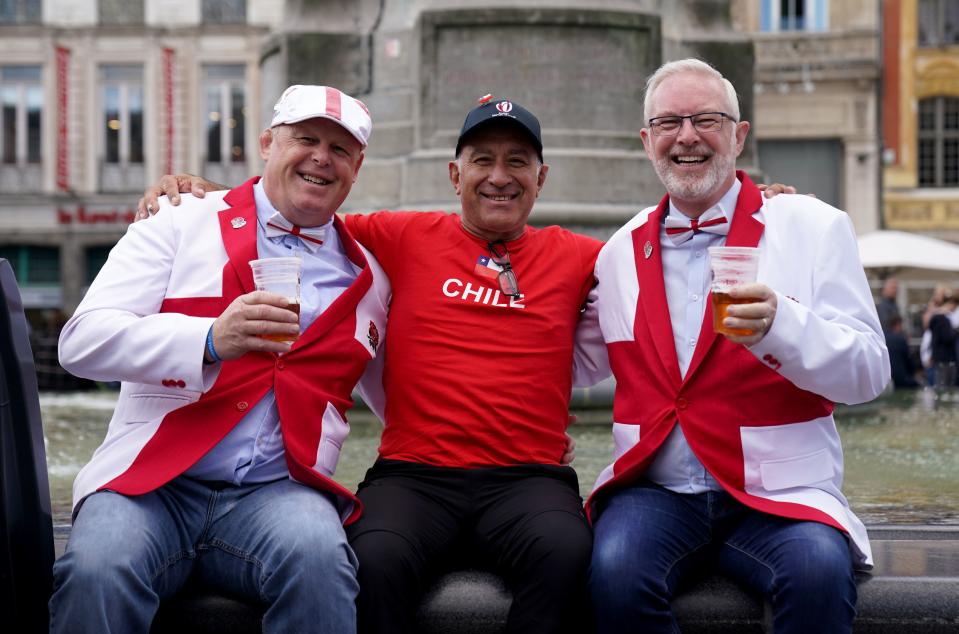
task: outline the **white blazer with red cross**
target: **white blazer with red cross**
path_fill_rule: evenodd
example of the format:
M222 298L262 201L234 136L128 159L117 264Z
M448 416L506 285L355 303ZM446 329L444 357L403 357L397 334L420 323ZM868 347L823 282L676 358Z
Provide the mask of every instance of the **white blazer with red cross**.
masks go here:
M596 267L595 309L617 383L613 414L614 462L600 474L586 509L592 513L598 500L640 478L674 425L680 424L693 452L726 490L745 505L770 514L831 524L849 535L854 562L863 567L872 566L867 533L842 494L843 454L832 414L834 402L861 403L880 394L890 378L889 359L850 221L845 213L808 196L782 195L767 200L741 171L743 184L726 244L761 248L758 281L777 291L777 314L766 336L749 349L713 332L711 307L707 308L696 349L685 378L680 376L665 294L659 243L661 221L668 199L638 214L613 236L600 253Z
M104 441L74 483L74 514L87 496L103 488L134 496L153 490L184 472L226 435L271 388L275 391L290 477L336 496L344 521L354 521L362 509L355 495L331 479L348 429L344 414L352 405L351 392L367 365L383 348L390 285L373 256L354 241L338 218L333 222L350 260L361 269L356 280L319 316L284 355L249 353L238 359L213 366L203 366L205 339L211 324L237 296L254 290L249 261L257 258L254 179L233 190L208 194L203 200L186 195L178 208L162 202L160 214L131 226L117 245L76 311L62 330L59 349L61 364L75 375L103 381L122 380L121 393Z

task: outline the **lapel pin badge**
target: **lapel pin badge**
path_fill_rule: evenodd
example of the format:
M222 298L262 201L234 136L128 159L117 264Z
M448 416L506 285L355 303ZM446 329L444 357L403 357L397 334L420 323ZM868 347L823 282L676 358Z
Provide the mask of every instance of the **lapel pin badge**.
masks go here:
M653 249L652 245L650 241L646 241L645 245L644 246L644 255L646 259L649 259L653 251Z
M247 223L245 219L241 217L233 217L230 222L233 229L239 229L245 226Z

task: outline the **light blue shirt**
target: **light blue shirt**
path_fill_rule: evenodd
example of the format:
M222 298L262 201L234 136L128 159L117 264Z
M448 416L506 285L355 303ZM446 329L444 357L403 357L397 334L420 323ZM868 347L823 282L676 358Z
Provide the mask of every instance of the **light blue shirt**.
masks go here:
M188 476L200 479L226 482L238 485L271 481L288 476L278 410L272 388L217 445L186 472ZM300 329L301 333L352 284L360 270L347 257L338 234L332 225L332 220L327 224L324 243L312 254L295 235L267 238L264 232L265 223L277 211L266 196L261 180L253 186L257 216L257 249L259 258L297 255L302 258L300 300Z
M681 374L685 378L699 338L711 279L707 247L724 245L726 236L704 232L695 233L692 238L677 246L666 236L664 223L660 231L660 240L665 288L674 342ZM670 490L681 493L699 493L723 489L710 474L692 451L680 426L676 425L658 451L645 477ZM716 205L731 224L742 183L737 179ZM675 217L683 214L670 201L668 214Z

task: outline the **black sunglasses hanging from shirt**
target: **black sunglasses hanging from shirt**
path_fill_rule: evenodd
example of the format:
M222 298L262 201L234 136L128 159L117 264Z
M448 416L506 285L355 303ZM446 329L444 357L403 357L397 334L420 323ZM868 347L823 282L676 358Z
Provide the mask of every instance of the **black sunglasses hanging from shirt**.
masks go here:
M504 242L501 240L489 242L487 245L493 262L498 265L501 269L497 277L501 292L515 299L519 298L520 294L516 275L511 265L509 253Z

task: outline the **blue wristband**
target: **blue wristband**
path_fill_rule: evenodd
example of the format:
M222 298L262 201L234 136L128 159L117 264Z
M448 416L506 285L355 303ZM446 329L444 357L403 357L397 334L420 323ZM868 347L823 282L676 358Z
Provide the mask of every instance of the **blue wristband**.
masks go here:
M213 341L213 327L211 324L206 340L206 349L209 354L210 358L215 362L221 362L222 360L220 356L216 352Z

